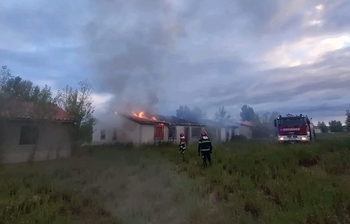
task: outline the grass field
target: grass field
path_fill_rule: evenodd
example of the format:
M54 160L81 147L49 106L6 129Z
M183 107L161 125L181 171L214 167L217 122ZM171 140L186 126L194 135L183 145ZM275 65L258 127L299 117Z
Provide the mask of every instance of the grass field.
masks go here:
M350 223L350 134L319 134L317 142L310 145L280 145L274 142L242 141L214 145L213 160L213 167L204 170L200 169L201 160L197 155L195 146L190 146L187 153L188 162L180 162L176 146L145 146L140 149L119 146L87 147L75 151L75 156L70 159L39 163L1 166L0 171L0 223L136 223L184 223L224 223Z

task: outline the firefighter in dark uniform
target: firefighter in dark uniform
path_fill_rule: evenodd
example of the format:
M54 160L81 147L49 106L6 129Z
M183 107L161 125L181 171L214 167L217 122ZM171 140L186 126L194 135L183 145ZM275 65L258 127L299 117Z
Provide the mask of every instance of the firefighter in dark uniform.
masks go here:
M212 149L213 149L211 141L208 136L206 132L204 130L201 134L201 137L198 144L198 156L200 156L201 154L203 161L203 167L207 167L208 164L209 162L209 166L211 166L211 157ZM207 160L208 162L207 164Z
M182 133L180 133L180 142L179 146L180 156L182 157L183 161L185 161L184 152L185 154L186 146L186 142L185 135Z

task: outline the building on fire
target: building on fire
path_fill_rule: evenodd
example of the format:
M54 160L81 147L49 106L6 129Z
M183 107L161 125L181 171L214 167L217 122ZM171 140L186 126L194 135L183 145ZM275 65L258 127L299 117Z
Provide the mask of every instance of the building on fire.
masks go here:
M92 145L111 144L118 142L123 143L129 143L131 142L136 145L145 144L151 144L159 142L169 142L180 143L179 134L184 132L188 144L195 143L199 140L200 135L203 130L207 131L213 142L223 142L231 140L233 135L243 135L251 139L251 124L246 124L243 122L230 123L226 122L225 124L208 120L202 120L198 122L190 121L173 116L151 115L146 116L143 112L137 114L133 113L129 115L118 113L107 123L99 120L95 126L92 141Z
M146 116L142 113L129 115L117 113L114 119L114 123L112 125L109 121L108 124L101 122L97 122L96 126L95 126L92 140L92 144L97 145L114 143L118 142L123 143L127 143L131 142L136 145L168 141L178 143L179 141L178 136L182 131L185 135L188 143L192 143L199 140L202 131L205 125L197 122L192 122L173 116L163 116L159 115L151 116ZM108 126L113 128L106 129L107 125Z

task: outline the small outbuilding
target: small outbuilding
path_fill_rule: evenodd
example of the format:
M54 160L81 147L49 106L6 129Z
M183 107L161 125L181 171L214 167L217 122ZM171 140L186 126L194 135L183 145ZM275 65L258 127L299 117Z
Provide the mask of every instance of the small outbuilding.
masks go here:
M68 157L71 155L71 149L72 141L71 136L72 126L74 123L74 119L66 112L54 104L45 105L44 107L36 105L30 102L16 102L1 108L0 109L0 161L3 163L16 163L32 161L52 160L57 158Z

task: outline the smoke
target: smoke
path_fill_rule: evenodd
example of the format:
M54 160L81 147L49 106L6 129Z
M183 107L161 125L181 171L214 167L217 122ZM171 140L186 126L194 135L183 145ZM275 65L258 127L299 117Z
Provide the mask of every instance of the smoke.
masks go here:
M167 70L164 63L172 54L178 40L186 35L185 28L187 11L182 9L181 1L161 0L146 1L126 0L103 0L91 2L90 8L93 13L93 18L86 26L83 33L84 39L88 47L86 55L91 66L93 84L98 91L112 93L114 96L110 106L109 111L121 111L126 112L144 110L152 112L156 107L160 100L161 93L167 89L163 87L167 77Z

